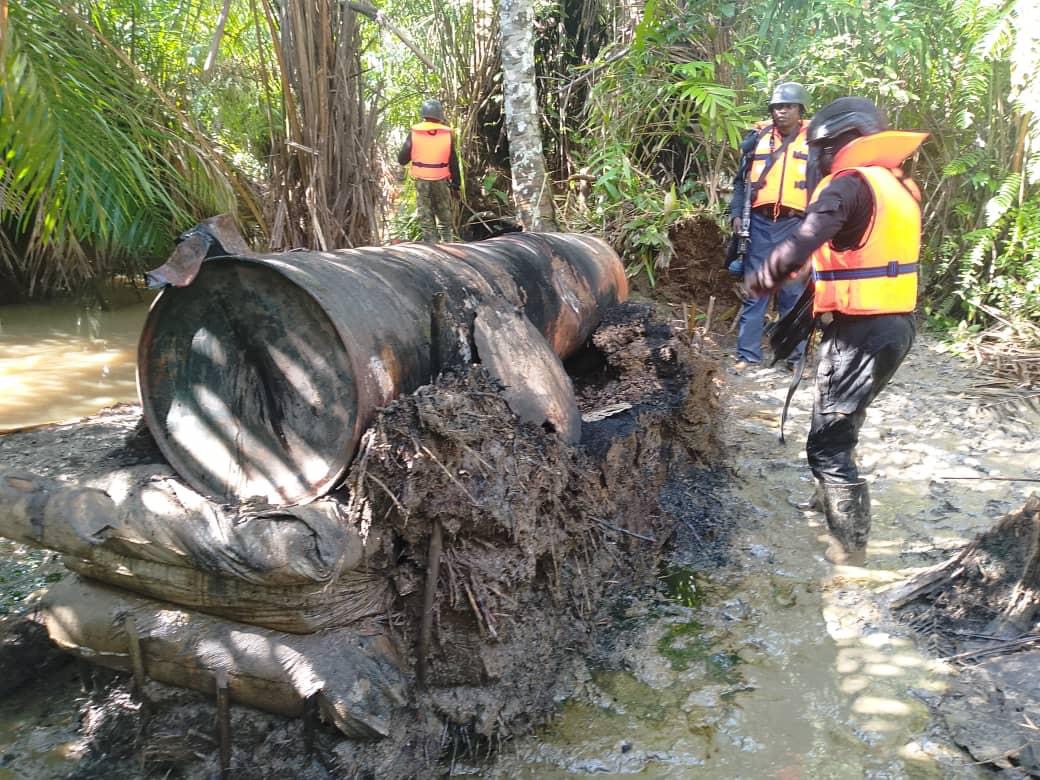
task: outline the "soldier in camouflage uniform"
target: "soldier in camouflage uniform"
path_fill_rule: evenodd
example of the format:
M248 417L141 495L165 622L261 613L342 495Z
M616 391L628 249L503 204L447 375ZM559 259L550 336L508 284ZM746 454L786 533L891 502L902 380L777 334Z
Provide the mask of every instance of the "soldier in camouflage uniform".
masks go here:
M399 164L404 165L411 163L410 174L415 181L418 216L422 230L422 240L430 242L439 239L444 242L455 240L453 225L452 191L457 191L460 184L460 176L453 135L450 127L446 125L442 106L438 100L427 100L422 104L421 113L422 121L412 127L408 138L398 156Z

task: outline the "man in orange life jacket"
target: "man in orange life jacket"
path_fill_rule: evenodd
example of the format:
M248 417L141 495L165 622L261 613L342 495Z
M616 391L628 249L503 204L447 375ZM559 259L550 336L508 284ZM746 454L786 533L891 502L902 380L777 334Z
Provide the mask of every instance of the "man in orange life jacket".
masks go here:
M806 141L807 120L803 119L808 100L804 86L794 82L785 82L776 86L768 103L772 122L749 133L741 144L741 164L735 178L730 210L734 232L740 231L747 188L750 188L751 204L748 251L744 263L743 272L759 268L775 245L791 234L800 223L808 201L805 176L808 153ZM738 366L761 363L763 326L770 295L746 298L741 307L737 344ZM786 314L799 299L805 282L792 281L776 291L780 315ZM803 351L801 345L788 359L789 367L793 367Z
M890 380L908 352L916 335L914 318L921 223L920 191L899 167L920 145L928 134L888 130L887 118L870 100L848 96L832 102L816 115L808 127L809 159L808 181L813 191L804 221L791 236L777 246L761 267L748 271L744 282L749 291L763 293L776 287L811 260L813 281L813 314L823 326L812 415L806 448L808 462L819 487L814 508L824 510L831 539L826 556L832 562L862 565L871 521L870 500L866 482L858 472L854 453L867 407Z
M431 242L439 239L445 242L454 240L453 215L451 192L459 189L461 179L452 131L446 124L442 105L438 100L428 99L421 106L421 122L412 127L408 138L398 155L399 164L403 166L411 163L410 174L415 179L417 208L422 234L422 240Z

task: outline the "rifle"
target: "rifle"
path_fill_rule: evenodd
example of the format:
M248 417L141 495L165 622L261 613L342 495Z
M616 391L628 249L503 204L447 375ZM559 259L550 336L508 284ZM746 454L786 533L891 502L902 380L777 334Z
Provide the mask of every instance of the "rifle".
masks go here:
M744 173L744 201L742 205L741 227L731 238L727 249L725 266L735 276L743 276L743 268L749 250L752 194L752 185L750 181L751 159L745 159L746 165ZM761 134L756 132L755 147ZM755 146L752 146L752 155Z

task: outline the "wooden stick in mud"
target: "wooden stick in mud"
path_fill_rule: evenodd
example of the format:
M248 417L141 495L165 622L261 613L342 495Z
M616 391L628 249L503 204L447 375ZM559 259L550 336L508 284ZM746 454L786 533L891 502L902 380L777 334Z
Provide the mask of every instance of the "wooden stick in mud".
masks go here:
M134 683L138 693L143 691L146 679L139 634L134 616L127 613L123 622L128 639L128 648L133 670Z
M710 332L716 300L716 296L712 295L709 300L703 332L706 333Z
M317 699L317 695L311 695L306 700L304 705L303 726L304 752L308 757L313 756L314 750L315 735L317 726L319 707Z
M443 534L440 519L434 521L429 545L427 574L423 605L423 611L420 629L417 665L417 676L419 685L425 687L428 656L432 634L432 627L433 611L439 575L439 568L443 545Z
M231 736L230 713L229 679L227 671L223 669L219 669L215 672L217 713L219 744L219 771L221 780L229 777L231 766Z

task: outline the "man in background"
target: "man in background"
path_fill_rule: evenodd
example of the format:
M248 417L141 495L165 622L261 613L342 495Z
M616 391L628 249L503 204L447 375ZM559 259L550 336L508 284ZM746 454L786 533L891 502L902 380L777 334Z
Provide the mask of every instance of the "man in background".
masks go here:
M399 164L403 166L410 164L410 175L415 179L417 208L423 241L432 242L438 240L449 242L454 240L453 213L451 192L458 190L461 182L452 129L446 125L442 104L435 99L426 99L421 106L421 121L412 127L408 138L398 155Z
M800 224L807 205L806 168L808 149L806 138L807 121L804 117L808 101L804 86L793 81L776 85L769 102L770 121L750 132L741 144L741 162L735 179L730 214L734 232L740 232L746 197L750 199L749 245L742 273L752 272L760 267L774 247L790 235ZM740 313L737 346L737 370L762 361L762 335L770 294L761 294L744 300ZM796 303L804 288L804 282L793 281L777 289L776 293L780 317L786 314ZM788 357L788 368L794 368L804 348L803 344Z

